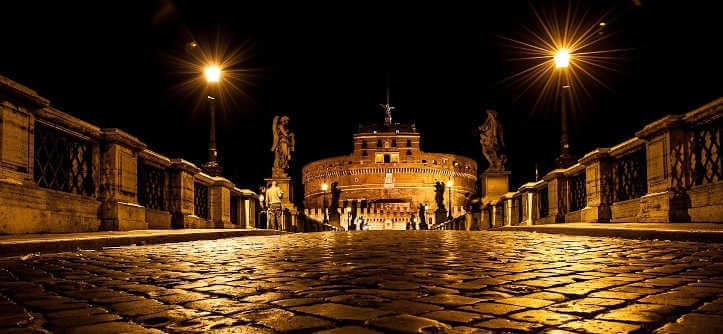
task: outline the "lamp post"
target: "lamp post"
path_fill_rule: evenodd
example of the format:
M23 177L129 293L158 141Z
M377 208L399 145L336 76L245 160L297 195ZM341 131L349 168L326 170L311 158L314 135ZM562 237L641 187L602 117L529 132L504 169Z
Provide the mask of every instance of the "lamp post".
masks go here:
M452 220L453 217L452 212L452 190L453 182L451 179L447 181L446 185L448 189L449 203L449 210L448 219L451 220Z
M216 97L209 95L207 96L210 106L210 133L208 153L208 160L204 167L205 171L212 176L218 176L222 174L222 168L217 161L216 136L215 119ZM221 70L217 65L209 65L204 70L205 76L211 92L217 92L219 81L220 83Z
M327 183L323 183L321 186L321 190L323 191L323 222L324 224L328 224L328 219L326 207L326 193L328 189L328 185Z
M566 102L566 93L570 87L565 77L565 81L561 87L562 91L560 96L561 104L561 145L560 154L555 161L558 168L566 168L574 164L575 161L570 152ZM566 75L565 69L568 68L571 56L567 49L560 49L555 54L553 60L555 64L555 68L561 71L561 75Z

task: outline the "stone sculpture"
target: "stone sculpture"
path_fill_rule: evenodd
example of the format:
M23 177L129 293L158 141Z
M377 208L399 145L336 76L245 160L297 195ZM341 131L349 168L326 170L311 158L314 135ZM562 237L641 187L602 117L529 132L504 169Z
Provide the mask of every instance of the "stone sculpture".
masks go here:
M274 116L272 127L273 131L273 142L271 151L275 153L275 156L273 168L273 174L285 174L285 171L289 168L289 164L291 159L291 154L295 149L295 134L291 132L288 126L289 122L289 116Z
M488 171L503 171L507 162L507 157L503 151L505 146L503 138L503 131L501 123L499 122L497 112L494 110L487 110L487 119L478 129L480 132L480 143L482 147L482 152L489 164Z

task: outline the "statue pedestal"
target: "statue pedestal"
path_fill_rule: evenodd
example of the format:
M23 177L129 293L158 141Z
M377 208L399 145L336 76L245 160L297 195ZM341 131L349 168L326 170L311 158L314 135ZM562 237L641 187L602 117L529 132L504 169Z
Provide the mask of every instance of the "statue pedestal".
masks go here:
M512 172L503 170L499 171L493 171L487 170L481 174L480 178L481 182L482 201L482 205L485 205L497 200L503 195L509 191L509 176Z
M276 203L276 210L279 212L275 212L279 217L277 220L277 226L267 226L267 228L274 228L286 231L293 231L296 224L296 218L298 211L294 203L294 183L292 178L282 174L273 173L274 176L270 178L265 178L266 188L270 188L273 181L275 181L283 193L280 205ZM273 210L269 210L269 214L271 214ZM271 223L271 220L268 220L267 224Z

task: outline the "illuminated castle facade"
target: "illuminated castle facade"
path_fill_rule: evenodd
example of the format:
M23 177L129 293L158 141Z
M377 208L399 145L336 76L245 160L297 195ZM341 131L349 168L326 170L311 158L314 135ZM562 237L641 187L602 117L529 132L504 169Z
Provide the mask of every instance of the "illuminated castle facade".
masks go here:
M332 199L331 186L335 181L340 191L338 202L339 225L346 229L350 220L357 224L363 219L368 229L380 230L387 229L405 229L408 223L416 221L419 225L420 205L425 208L426 223L435 223L435 181L447 182L452 180L452 216L461 215L465 192L474 193L477 176L477 163L469 158L452 154L423 152L420 147L420 135L414 124L391 123L391 116L387 116L385 123L361 126L353 138L353 152L349 155L328 158L309 163L303 167L302 174L305 214L323 221L325 207L329 207ZM444 190L444 205L449 209L449 189ZM323 183L329 186L327 191L322 190Z

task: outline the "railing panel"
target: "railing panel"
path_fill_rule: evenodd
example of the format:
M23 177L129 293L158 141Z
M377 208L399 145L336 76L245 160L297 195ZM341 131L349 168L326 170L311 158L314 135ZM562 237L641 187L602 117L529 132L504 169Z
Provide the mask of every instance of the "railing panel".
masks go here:
M165 172L163 169L155 167L145 163L142 159L138 159L138 180L137 184L138 188L138 199L139 203L147 208L158 210L164 210L165 208L164 196L165 180Z
M587 205L586 200L586 176L585 171L569 178L570 192L570 212L581 210Z
M545 188L540 189L538 193L538 197L540 217L541 218L547 217L549 214L549 198L548 187L543 187Z
M646 152L644 148L635 152L616 159L613 164L613 180L614 186L613 201L618 202L641 197L647 193L647 169Z
M230 199L230 223L236 225L240 224L239 219L239 211L238 213L239 206L241 199L241 197L237 196L231 196Z
M197 182L194 182L194 214L199 217L207 219L209 218L208 187L207 186Z
M717 120L717 121L705 124L694 129L694 177L695 185L699 185L711 183L723 180L723 167L721 155L721 128L723 124L723 120Z
M523 203L522 196L520 196L516 198L515 201L517 208L517 223L521 223L523 220Z
M92 145L86 141L41 123L37 122L35 126L35 132L34 181L41 187L72 193L90 196L94 195L94 184L92 174Z

